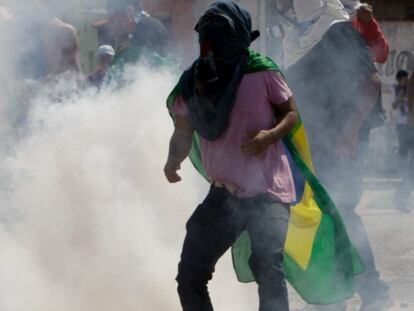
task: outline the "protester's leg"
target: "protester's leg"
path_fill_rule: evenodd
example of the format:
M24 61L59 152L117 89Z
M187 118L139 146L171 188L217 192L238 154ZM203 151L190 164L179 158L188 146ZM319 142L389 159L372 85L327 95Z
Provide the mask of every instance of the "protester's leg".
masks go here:
M407 154L403 163L402 170L402 180L400 184L397 188L393 200L396 208L403 212L410 212L413 208L412 204L409 199L410 194L414 186L414 143L414 128L408 126L404 128L404 136L407 146Z
M376 69L372 60L372 54L360 34L350 24L336 23L327 33L318 45L300 61L295 66L295 70L289 69L287 73L294 77L290 81L296 82L294 93L298 89L301 96L296 98L301 112L305 111L302 118L308 131L317 176L328 191L342 216L350 237L360 254L367 272L363 274L367 288L381 287L386 289L377 292L381 296L387 289L380 280L376 268L372 249L361 217L355 212L362 194L363 161L362 153L356 158L347 160L336 158L335 149L337 141L349 119L357 111L361 114L360 109L365 102L357 100L362 90L361 86L369 82L376 73ZM343 303L325 307L316 307L320 310L347 310ZM314 58L317 65L308 65L310 58ZM373 99L378 91L374 86L372 90ZM300 78L306 74L310 82ZM313 108L314 114L305 112ZM319 70L327 67L328 72ZM319 88L314 82L320 83ZM367 145L361 145L363 150Z
M351 240L361 258L364 268L364 272L355 277L355 291L359 294L364 305L369 305L375 302L384 303L388 298L388 287L381 279L376 267L373 250L363 220L358 214L356 210L362 196L363 160L363 155L366 148L367 141L362 141L360 147L360 151L356 158L350 159L337 159L335 176L339 179L335 184L334 190L331 193L344 222Z
M211 278L218 260L234 242L241 232L241 222L232 200L226 190L212 187L207 197L204 201L196 210L187 223L187 234L184 243L178 270L177 283L178 281L178 291L183 311L213 311L207 287L207 283Z
M289 307L287 290L284 273L282 268L283 260L284 247L289 221L289 207L285 204L277 203L269 201L255 206L251 206L249 222L247 228L251 240L252 250L252 254L249 263L258 285L260 304L259 311L288 311Z
M397 124L397 130L399 146L400 166L403 166L403 164L405 161L407 156L409 143L407 140L407 132L406 134L407 125L401 124Z
M318 176L326 187L342 217L351 240L360 255L365 271L355 278L355 289L363 301L370 302L374 299L382 299L386 297L388 288L381 280L375 264L374 254L369 239L363 220L357 213L356 209L362 196L363 162L363 155L367 145L368 133L361 133L363 138L361 141L359 153L356 157L349 159L341 159L332 154L327 153L323 154L315 154L317 158L316 162L322 162L319 166ZM318 306L315 310L346 310L345 303L322 307Z

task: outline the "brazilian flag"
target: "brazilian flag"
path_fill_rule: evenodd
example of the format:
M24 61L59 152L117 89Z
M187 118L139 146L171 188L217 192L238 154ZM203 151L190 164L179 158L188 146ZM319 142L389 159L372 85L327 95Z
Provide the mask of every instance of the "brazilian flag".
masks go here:
M363 271L360 259L349 238L340 216L333 202L315 175L310 151L303 122L299 120L294 129L283 139L294 175L295 184L299 200L291 209L291 216L285 248L284 269L287 279L305 301L312 304L331 304L353 297L353 280L355 275ZM251 253L250 240L247 232L243 232L233 246L232 253L234 266L239 282L253 282L254 278L248 263ZM248 48L249 58L245 74L271 70L280 72L278 66L270 59ZM193 145L189 156L195 168L208 180L201 161L200 144L200 137L195 133L193 139ZM167 99L167 105L170 112L177 96L181 94L178 84Z

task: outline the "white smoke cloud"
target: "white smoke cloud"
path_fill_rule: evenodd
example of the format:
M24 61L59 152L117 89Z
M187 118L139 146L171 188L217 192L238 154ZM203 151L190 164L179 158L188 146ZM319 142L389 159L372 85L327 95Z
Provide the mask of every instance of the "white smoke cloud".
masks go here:
M62 76L58 83L41 88L40 84L24 82L15 75L18 58L25 49L25 45L4 44L18 42L22 30L13 28L13 12L21 17L37 8L43 1L29 2L19 1L0 2L0 6L7 4L11 11L0 8L0 41L9 48L0 51L0 202L0 311L116 311L121 310L180 311L175 279L180 252L185 233L185 223L193 210L208 190L208 185L197 176L188 161L183 169L184 182L177 185L168 185L163 175L163 166L167 155L168 143L173 128L164 101L178 77L168 72L150 72L145 66L130 69L135 82L117 93L106 90L97 95L92 91L74 91L73 80ZM241 285L236 280L228 254L219 265L211 287L212 296L217 311L257 309L257 296L254 286Z
M23 132L6 154L0 168L2 177L0 247L0 311L98 310L102 311L129 310L180 310L174 279L184 232L185 221L207 190L207 185L196 176L188 163L184 170L184 182L180 185L168 185L162 171L172 127L164 102L177 77L166 73L152 73L142 67L133 70L137 80L128 87L115 93L104 91L96 96L90 92L73 95L58 102L50 101L41 91L27 109ZM240 287L236 280L228 257L225 258L213 286L213 298L217 304L217 310L251 310L251 304L256 305L256 292L249 287ZM250 299L235 301L245 290L249 290ZM59 86L71 85L66 81Z

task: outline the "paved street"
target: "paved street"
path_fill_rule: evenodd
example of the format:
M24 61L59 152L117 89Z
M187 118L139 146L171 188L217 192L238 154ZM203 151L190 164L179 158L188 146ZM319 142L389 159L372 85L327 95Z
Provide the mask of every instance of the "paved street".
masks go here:
M397 304L391 310L414 310L414 213L408 214L401 214L392 207L392 189L385 189L380 191L376 190L367 190L365 193L359 209L361 214L365 221L375 252L377 265L384 280L391 285L392 294Z

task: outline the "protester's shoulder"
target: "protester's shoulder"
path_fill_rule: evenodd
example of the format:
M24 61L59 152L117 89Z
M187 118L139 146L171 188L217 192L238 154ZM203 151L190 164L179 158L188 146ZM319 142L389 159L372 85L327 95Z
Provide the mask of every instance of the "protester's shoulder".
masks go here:
M156 18L153 17L148 15L149 16L144 16L137 25L139 30L147 32L147 35L151 34L153 35L164 36L168 36L168 32L166 28L162 22Z
M53 44L61 44L64 46L72 46L78 44L78 36L76 28L72 25L64 22L57 18L53 18L49 23L46 32L47 36L49 40L53 40Z
M276 70L262 70L264 71L260 71L246 74L245 77L247 79L255 79L263 81L267 83L270 82L275 81L284 80L283 76L280 71Z
M65 22L58 18L53 18L49 23L49 27L47 28L51 31L57 31L62 34L64 34L77 35L77 31L75 27L74 26L70 24Z

